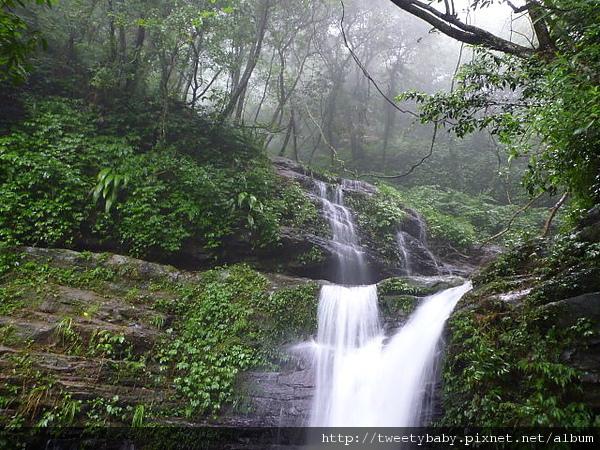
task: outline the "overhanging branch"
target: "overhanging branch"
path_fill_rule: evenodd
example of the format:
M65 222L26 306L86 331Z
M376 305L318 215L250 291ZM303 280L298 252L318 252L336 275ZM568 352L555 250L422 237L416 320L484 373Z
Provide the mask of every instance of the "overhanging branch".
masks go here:
M428 4L417 0L390 0L397 6L407 12L425 21L446 35L461 42L472 45L480 45L490 49L513 55L520 57L528 57L534 55L538 49L523 46L512 42L491 33L481 28L466 24L459 19L454 15L450 15L440 11Z

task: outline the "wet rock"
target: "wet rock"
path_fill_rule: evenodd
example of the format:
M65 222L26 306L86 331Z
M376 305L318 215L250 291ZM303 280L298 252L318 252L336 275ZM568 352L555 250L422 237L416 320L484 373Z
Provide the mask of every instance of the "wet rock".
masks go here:
M596 337L600 335L600 292L592 292L544 305L544 309L551 318L552 323L562 329L582 327L586 322L591 325L590 333L579 341L574 343L572 348L563 355L564 362L583 372L582 380L585 393L586 403L592 406L596 410L600 410L600 338Z
M247 383L250 396L254 409L251 419L253 426L274 426L293 427L306 426L308 422L314 389L314 371L308 368L291 372L276 373L270 372L265 373L253 372L247 374Z
M399 279L404 280L409 287L415 288L420 290L428 295L449 288L459 286L467 280L459 276L451 275L435 275L433 276L413 276L399 277Z
M33 247L23 247L19 249L25 256L25 260L50 263L55 267L71 269L76 268L88 269L98 267L112 269L130 278L138 280L148 280L162 278L174 281L186 279L190 280L195 276L188 272L182 271L168 265L150 262L131 257L109 253L101 253L81 252L65 249L53 249Z
M578 231L580 239L583 241L594 242L600 242L600 205L597 205L590 209L587 213L585 217L580 222Z
M418 274L426 276L430 276L439 274L441 269L440 265L433 254L422 241L405 231L400 231L398 236L402 243L402 253L405 253L404 258L404 265L402 268L405 272Z
M586 319L591 320L600 332L600 292L593 292L546 304L544 309L555 314L554 323L563 328L567 328L576 325L580 319Z

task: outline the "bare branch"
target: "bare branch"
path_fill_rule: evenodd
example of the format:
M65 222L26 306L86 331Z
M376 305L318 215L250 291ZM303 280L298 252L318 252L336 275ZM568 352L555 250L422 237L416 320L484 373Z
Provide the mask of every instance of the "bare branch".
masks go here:
M432 136L431 144L430 146L429 153L423 157L419 162L412 165L409 170L401 174L395 175L375 175L373 174L371 175L377 178L392 179L404 177L409 175L418 167L423 164L426 160L432 156L438 128L438 124L437 120L434 124L434 130Z
M478 249L480 250L488 243L510 231L512 224L518 215L525 211L535 203L545 192L540 192L537 196L533 198L525 205L518 210L511 216L506 225L504 229L482 242Z
M438 10L426 3L416 0L390 0L397 6L407 12L425 21L443 33L461 42L472 45L480 45L490 49L513 55L520 57L528 57L534 55L538 49L523 46L512 42L495 35L481 28L466 24L453 15L449 15Z
M397 110L402 113L409 114L415 117L419 115L409 110L401 109L396 102L389 98L382 90L377 83L370 74L357 56L354 51L351 47L348 41L345 31L344 27L345 11L345 6L343 0L339 0L342 8L342 14L340 20L340 29L342 34L343 42L345 46L354 60L365 76L372 84L383 98L389 104Z
M545 223L542 234L542 237L546 237L549 233L550 227L553 220L557 212L567 199L570 193L565 192L552 209Z
M511 2L510 0L506 0L506 3L510 6L514 13L519 13L524 11L528 9L532 6L532 3L526 3L526 4L519 7L518 7Z

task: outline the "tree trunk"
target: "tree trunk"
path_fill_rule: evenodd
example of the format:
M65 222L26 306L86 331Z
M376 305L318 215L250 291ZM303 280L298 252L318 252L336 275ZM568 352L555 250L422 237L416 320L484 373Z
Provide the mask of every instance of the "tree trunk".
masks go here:
M271 0L259 0L257 7L257 21L256 38L247 60L246 66L237 86L235 88L228 103L221 114L224 118L228 117L237 109L236 115L241 115L248 83L259 59L267 26L268 16Z

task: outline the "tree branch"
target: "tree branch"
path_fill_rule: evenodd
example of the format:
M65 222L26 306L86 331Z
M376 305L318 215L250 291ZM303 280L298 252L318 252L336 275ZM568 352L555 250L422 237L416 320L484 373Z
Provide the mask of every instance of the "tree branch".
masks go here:
M390 0L397 6L407 12L425 21L446 35L461 42L472 45L480 45L490 49L513 55L520 57L528 57L534 55L538 49L523 46L512 42L495 35L481 28L466 24L453 15L449 15L438 10L430 5L417 0Z
M344 28L345 10L345 5L343 0L339 0L342 10L340 21L340 29L342 36L344 45L347 49L355 62L369 81L376 89L386 102L401 113L408 114L418 117L417 114L409 110L405 110L399 107L397 103L388 97L382 90L378 84L368 71L349 44Z
M478 248L480 251L486 244L510 231L512 225L517 216L530 207L546 192L541 192L535 197L530 200L526 205L522 207L513 214L508 221L505 228L499 232L485 240L481 244Z
M570 193L565 192L552 209L545 223L542 234L542 237L547 237L549 233L551 224L556 214L560 207L564 204L568 197Z
M407 176L412 173L415 169L423 164L426 160L432 156L438 128L438 121L434 122L434 126L429 153L423 157L419 162L412 165L409 170L403 173L396 175L378 175L372 174L373 177L380 178L390 179L401 178Z

